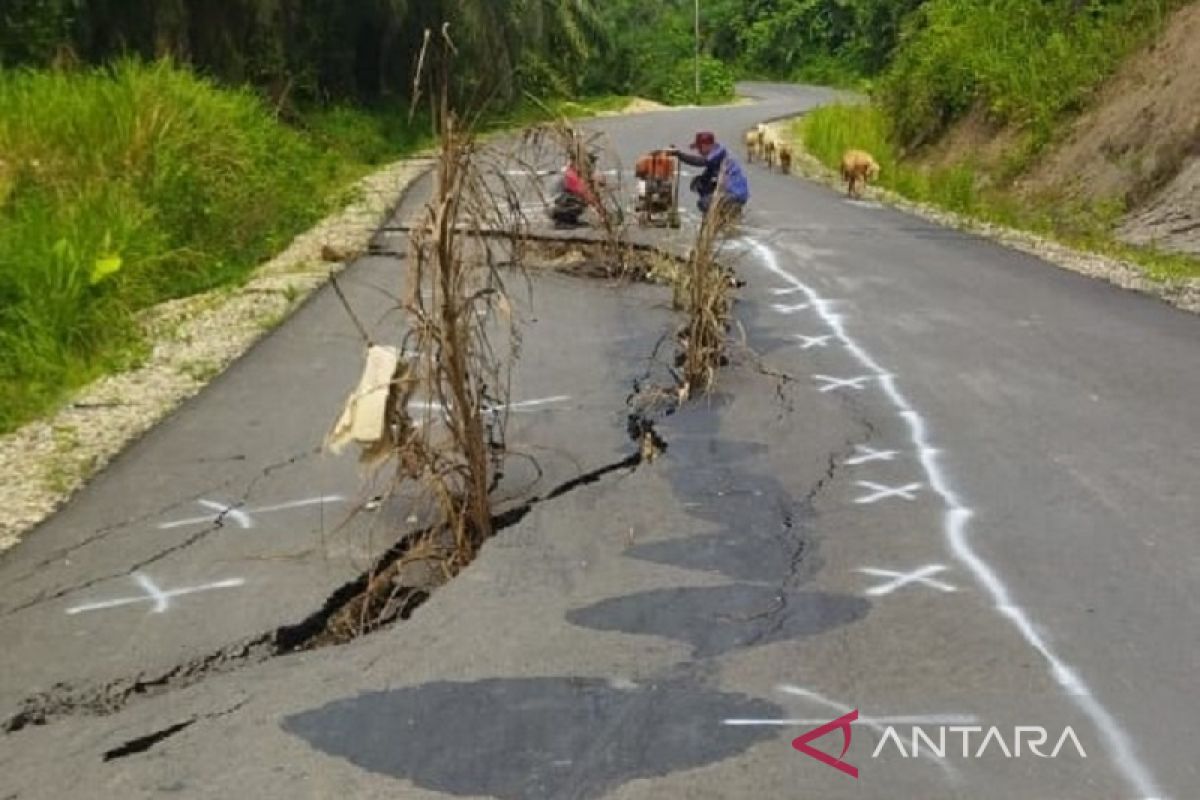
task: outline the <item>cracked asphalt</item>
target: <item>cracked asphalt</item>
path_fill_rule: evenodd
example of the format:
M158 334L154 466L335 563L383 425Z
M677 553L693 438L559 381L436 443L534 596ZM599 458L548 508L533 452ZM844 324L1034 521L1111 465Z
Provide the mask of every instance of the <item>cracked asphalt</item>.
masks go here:
M347 645L275 657L264 636L306 618L380 554L408 513L402 501L354 517L348 512L379 490L362 484L353 459L318 455L317 446L361 368L361 342L337 300L327 289L173 417L127 451L73 502L0 561L0 714L10 722L0 750L0 797L504 798L1190 798L1200 782L1189 738L1198 709L1200 476L1200 323L1195 317L988 243L752 166L752 204L728 259L745 281L735 312L746 339L711 395L656 423L668 450L651 464L619 467L636 449L626 430L632 385L665 369L651 354L676 324L667 289L539 274L519 303L524 343L509 441L542 469L513 467L503 488L547 497L489 543L477 561L403 622ZM708 128L730 143L756 121L798 112L831 98L821 90L753 84L759 103L598 121L622 159ZM382 342L396 339L397 258L366 257L341 279L352 304ZM857 780L794 749L791 740L856 708L860 714L845 759L860 771ZM1044 726L1054 743L1068 725L1080 742L1052 759L975 750L992 725L1012 744L1015 726ZM966 757L954 732L945 756L904 757L885 737L890 724L907 747L914 728L980 727ZM813 744L837 757L838 732Z

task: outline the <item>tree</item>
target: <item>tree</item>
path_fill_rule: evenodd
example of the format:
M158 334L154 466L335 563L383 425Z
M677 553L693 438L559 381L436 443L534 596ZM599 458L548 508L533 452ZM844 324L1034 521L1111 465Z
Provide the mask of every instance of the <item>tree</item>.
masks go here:
M511 101L519 95L524 75L540 70L541 81L569 91L577 88L585 59L603 44L606 32L593 0L365 0L8 0L0 18L0 64L48 64L61 48L69 48L85 61L95 63L130 54L148 58L170 57L229 83L253 82L277 97L292 92L316 99L348 99L368 102L409 93L424 32L449 24L449 35L462 53L460 83L473 93Z

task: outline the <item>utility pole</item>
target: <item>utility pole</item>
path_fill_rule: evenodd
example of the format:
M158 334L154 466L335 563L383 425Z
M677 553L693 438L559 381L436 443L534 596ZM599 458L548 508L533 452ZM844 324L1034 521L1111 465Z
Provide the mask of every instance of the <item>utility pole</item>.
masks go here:
M695 86L695 98L697 103L700 103L701 93L700 64L700 0L695 0L694 26L695 40L694 68Z

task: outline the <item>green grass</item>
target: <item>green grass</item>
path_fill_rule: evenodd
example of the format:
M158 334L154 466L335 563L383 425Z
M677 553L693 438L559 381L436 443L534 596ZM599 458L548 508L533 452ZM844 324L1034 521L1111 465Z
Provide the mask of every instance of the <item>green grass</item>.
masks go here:
M240 281L259 263L328 210L350 180L417 141L397 134L396 123L346 108L315 112L306 118L307 131L280 123L252 91L221 88L166 63L149 65L126 62L104 69L68 72L0 70L0 431L7 431L48 409L71 390L105 372L129 365L146 352L136 320L137 312L157 302Z
M798 132L809 151L835 169L845 148L869 150L882 165L881 185L906 197L988 221L1049 236L1071 245L1133 261L1158 280L1200 277L1200 260L1117 243L1113 232L1125 209L1121 202L1100 200L1081 202L1051 196L1023 198L1009 188L1036 160L1072 116L1085 108L1093 93L1135 49L1149 41L1183 0L960 0L929 0L909 20L894 60L874 83L875 105L823 107L804 118ZM901 157L900 144L910 149L934 143L955 121L973 110L1016 135L1002 162L983 168L969 157L950 167L928 168Z
M1008 183L990 180L968 162L934 170L900 159L893 143L894 133L884 111L873 105L832 105L812 111L796 123L795 133L808 151L831 169L838 169L843 151L853 148L869 151L881 165L879 185L913 201L927 203L988 222L1041 234L1069 245L1131 261L1157 280L1176 280L1200 277L1200 259L1124 244L1115 239L1113 230L1126 209L1120 202L1069 202L1057 197L1019 197L1003 188Z
M931 171L907 165L900 159L892 142L891 127L886 116L879 108L869 105L831 105L813 111L797 122L798 134L807 150L832 169L839 167L842 154L848 149L860 149L871 153L881 167L879 184L913 200L932 203L959 212L968 213L979 208L980 199L975 187L975 171L966 165Z
M410 121L407 107L396 106L378 109L366 109L348 105L334 105L325 107L302 109L296 126L305 134L312 144L324 151L351 177L363 167L381 166L394 160L400 155L432 147L434 142L428 116L420 115Z
M428 116L410 120L407 108L367 110L345 105L302 110L290 125L281 122L253 91L218 86L170 63L122 62L107 68L65 72L0 69L0 434L47 411L76 388L105 373L135 365L149 350L137 320L137 312L164 300L241 282L260 263L347 197L347 187L373 167L433 144ZM579 117L624 108L630 98L607 96L576 101L556 100L487 115L483 127L497 130L560 115Z
M790 75L792 82L824 86L861 92L869 92L873 85L871 79L845 59L830 55L818 54L811 57Z
M908 31L895 58L878 84L880 100L896 126L896 140L908 144L927 143L972 108L981 108L995 123L1019 125L1031 132L1038 147L1049 141L1062 118L1083 108L1094 89L1115 70L1123 58L1156 34L1170 10L1185 4L1183 0L1093 0L929 0L908 22Z

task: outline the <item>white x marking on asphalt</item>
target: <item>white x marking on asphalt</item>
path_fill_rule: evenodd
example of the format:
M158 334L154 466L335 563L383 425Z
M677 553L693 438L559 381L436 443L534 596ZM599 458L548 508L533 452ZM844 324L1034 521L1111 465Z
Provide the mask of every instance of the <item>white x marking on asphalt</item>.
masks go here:
M861 568L856 571L860 573L882 578L889 578L887 582L876 585L866 590L865 594L869 596L882 596L890 594L905 586L919 584L947 593L957 592L957 587L939 580L932 579L930 576L946 571L947 566L939 565L929 565L908 573L875 568Z
M839 389L846 388L860 390L865 386L867 382L874 379L879 376L871 375L843 379L822 375L815 375L814 379L823 383L819 390L823 393L825 393Z
M827 347L828 341L834 337L832 335L814 336L797 335L794 337L801 345L801 349L806 350L816 347Z
M211 524L221 521L227 517L244 530L255 526L254 514L268 513L323 504L342 502L345 498L340 495L331 495L244 510L236 507L203 499L197 501L198 504L213 511L211 515L189 518L163 523L158 526L160 530L164 530L204 523Z
M915 493L921 489L924 484L916 483L901 487L890 487L867 481L856 481L857 485L874 493L857 498L854 502L858 504L872 504L885 499L894 498L900 498L911 501L915 499Z
M110 600L86 604L67 609L67 615L74 615L85 612L108 609L145 602L153 603L152 613L163 613L168 610L171 598L218 589L239 587L245 584L244 579L238 578L225 580L203 585L172 590L163 590L148 576L143 573L137 572L131 576L145 594L139 596L118 598Z
M856 455L846 460L846 464L850 466L855 466L875 461L893 461L898 454L898 451L892 450L878 450L861 445L856 447Z

